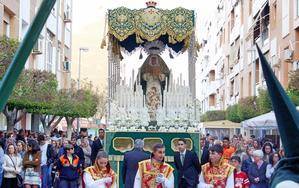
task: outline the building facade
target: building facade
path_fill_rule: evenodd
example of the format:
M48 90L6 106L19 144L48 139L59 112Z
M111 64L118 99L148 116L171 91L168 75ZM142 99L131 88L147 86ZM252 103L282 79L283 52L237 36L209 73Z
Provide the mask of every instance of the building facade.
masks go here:
M257 52L255 48L255 43L257 43L266 57L269 61L276 75L283 86L287 87L289 79L289 72L298 69L299 51L299 37L298 33L299 15L299 0L218 0L216 9L213 16L210 16L211 20L205 22L205 32L202 36L198 62L196 66L197 72L197 97L201 103L201 109L202 113L212 110L225 110L227 107L236 103L242 98L258 95L258 89L266 87L259 61Z
M71 81L71 76L70 67L71 63L72 35L72 0L57 0L41 33L39 38L32 51L25 66L26 69L34 69L45 70L54 73L57 77L59 89L70 87ZM27 31L37 12L42 0L0 0L0 35L16 39L22 41ZM21 124L27 129L30 129L34 118L31 114L27 114ZM0 118L1 125L5 124L4 118Z

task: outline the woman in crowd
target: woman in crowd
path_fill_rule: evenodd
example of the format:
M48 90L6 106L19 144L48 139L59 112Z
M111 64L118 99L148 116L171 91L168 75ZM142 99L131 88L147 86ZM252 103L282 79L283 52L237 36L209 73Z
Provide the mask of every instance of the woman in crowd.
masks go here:
M267 165L266 176L269 180L270 179L278 163L281 158L278 152L274 152L276 153L271 154L269 158L269 164Z
M253 142L253 146L255 150L257 150L261 149L260 142L256 139L254 139Z
M28 140L27 151L24 156L23 162L23 166L25 171L25 175L24 182L25 188L38 188L41 184L41 178L40 180L41 172L41 155L40 148L37 142L38 141L32 140L34 139L30 139Z
M4 156L3 171L4 169L4 177L2 187L9 188L17 188L17 174L20 174L22 170L22 160L18 154L17 153L14 145L12 144L8 144L7 147L7 151L5 155Z
M22 159L23 159L24 156L26 151L26 144L21 140L20 139L17 143L17 153L19 154Z
M269 159L270 155L274 152L273 147L273 145L269 142L265 142L265 143L262 148L262 149L264 156L263 160L267 162L268 163L269 163Z
M246 173L248 174L248 171L250 166L253 162L254 160L253 156L254 148L252 146L248 146L246 149L247 159L245 159L242 163L241 170Z
M91 158L90 160L91 154L91 148L89 144L89 141L87 137L83 138L82 141L81 146L84 153L85 162L84 164L84 168L86 168L90 166L91 164Z
M263 161L263 154L262 150L257 150L253 152L253 154L254 162L250 165L248 173L248 175L250 182L250 188L268 188L268 180L266 177L266 173L267 163Z
M83 180L85 185L85 188L92 188L96 187L101 188L116 188L116 177L115 173L111 168L108 159L108 154L104 151L100 151L97 155L96 160L94 166L89 167L84 170Z

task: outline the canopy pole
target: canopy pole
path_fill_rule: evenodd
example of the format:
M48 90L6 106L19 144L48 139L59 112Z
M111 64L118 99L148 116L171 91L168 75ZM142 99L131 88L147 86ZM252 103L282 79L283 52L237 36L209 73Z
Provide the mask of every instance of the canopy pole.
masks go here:
M16 52L12 61L4 75L0 83L0 107L1 112L7 102L8 99L11 94L14 87L20 75L29 56L34 46L37 41L51 11L56 1L57 0L43 0L43 1L34 19L23 40Z

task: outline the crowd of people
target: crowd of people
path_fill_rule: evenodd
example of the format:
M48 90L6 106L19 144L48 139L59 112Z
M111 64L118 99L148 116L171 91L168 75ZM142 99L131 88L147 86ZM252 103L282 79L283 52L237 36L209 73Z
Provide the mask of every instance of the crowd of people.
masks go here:
M99 136L93 139L88 135L86 130L82 131L78 135L74 133L70 139L67 139L65 132L55 130L49 135L21 130L7 133L0 132L0 187L23 188L52 188L73 188L85 186L86 188L93 187L89 178L94 176L95 172L99 169L104 160L108 161L108 155L103 151L105 131L104 129L99 129ZM110 179L102 184L109 183ZM86 181L83 179L89 179Z
M244 139L240 136L235 136L230 140L227 136L220 140L210 135L201 138L201 156L187 149L187 141L182 138L177 141L177 151L174 155L173 167L165 161L165 147L162 143L153 146L151 155L143 151L144 145L143 140L137 139L134 144L134 150L125 153L122 169L120 175L125 188L173 188L175 184L180 188L268 188L271 176L280 159L284 157L284 150L278 148L268 140L259 140L254 138ZM110 166L108 154L104 151L105 139L105 129L99 129L99 136L92 139L85 130L71 136L71 140L67 139L64 132L55 130L49 135L38 133L32 133L21 130L9 133L0 133L0 187L49 188L76 188L80 187L87 188L99 187L104 188L116 188L119 182L116 174ZM174 176L175 170L179 176Z
M124 159L124 165L122 171L123 182L125 182L125 188L156 188L160 187L167 188L173 188L175 184L180 188L268 188L270 179L273 172L280 159L285 156L283 149L279 149L267 139L259 140L254 138L254 136L248 139L244 139L240 136L235 136L231 139L224 137L221 141L210 135L206 137L201 138L201 155L199 158L196 153L187 149L187 144L186 140L182 138L177 141L177 151L174 155L174 169L164 161L165 151L165 146L158 144L154 146L152 156L146 156L142 149L143 147L142 140L135 140L135 150L125 154ZM176 171L178 175L175 180L173 171Z

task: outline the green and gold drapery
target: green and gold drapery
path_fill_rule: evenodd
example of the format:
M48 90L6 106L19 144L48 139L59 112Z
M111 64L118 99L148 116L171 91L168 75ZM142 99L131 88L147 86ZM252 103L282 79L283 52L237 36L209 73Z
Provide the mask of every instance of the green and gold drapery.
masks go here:
M147 41L154 41L162 37L168 37L168 43L173 45L180 42L184 42L185 45L188 44L191 35L194 30L195 25L194 22L194 11L179 7L171 10L166 10L160 9L153 7L143 8L145 9L132 10L124 7L120 7L109 11L108 18L108 23L109 29L108 33L114 37L120 42L127 40L130 37L135 37L134 43L141 44Z

